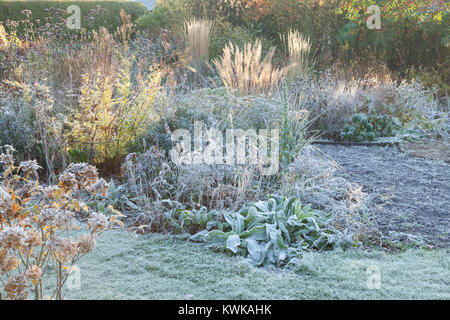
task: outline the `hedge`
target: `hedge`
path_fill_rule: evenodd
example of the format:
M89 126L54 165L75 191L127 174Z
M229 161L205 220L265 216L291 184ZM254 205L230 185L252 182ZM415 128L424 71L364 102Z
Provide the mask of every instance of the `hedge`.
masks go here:
M97 29L102 26L106 27L108 30L113 31L121 24L120 15L120 9L131 15L132 22L136 20L141 16L147 13L148 10L142 3L129 1L42 1L8 1L0 1L0 21L5 25L6 20L14 20L19 21L27 18L21 12L26 9L31 10L32 14L30 18L31 22L37 19L43 20L52 14L44 10L52 7L56 9L61 9L65 10L71 5L78 5L81 10L81 28L86 27L86 23L84 22L89 14L91 9L95 9L97 5L109 11L101 15L101 19L96 19L93 23L89 25L89 28Z

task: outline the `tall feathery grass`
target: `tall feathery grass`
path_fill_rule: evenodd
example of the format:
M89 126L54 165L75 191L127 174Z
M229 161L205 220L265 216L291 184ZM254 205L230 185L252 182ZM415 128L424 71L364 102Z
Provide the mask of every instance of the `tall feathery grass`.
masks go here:
M289 69L289 67L285 68L277 68L273 66L272 61L275 51L275 47L271 48L263 60L261 62L262 52L262 43L258 40L253 43L246 43L242 49L234 45L230 42L224 49L222 57L213 61L228 91L236 90L241 95L249 95L263 93L268 94L281 82Z
M7 34L2 24L0 24L0 51L6 50L8 47L9 42L8 44Z
M312 48L311 44L310 39L302 34L297 30L289 30L287 37L283 35L281 37L282 42L288 47L289 57L289 64L292 66L289 71L287 75L287 79L290 83L298 77L303 77L313 68Z
M214 24L212 21L203 19L194 19L185 21L185 34L188 45L188 53L189 57L193 60L202 60L209 61L209 47L212 30Z

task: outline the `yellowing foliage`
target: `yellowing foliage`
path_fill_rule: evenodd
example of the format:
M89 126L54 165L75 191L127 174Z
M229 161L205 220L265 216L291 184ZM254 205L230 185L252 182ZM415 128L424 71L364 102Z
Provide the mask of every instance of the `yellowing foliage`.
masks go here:
M83 80L79 102L79 110L74 115L70 124L72 128L69 134L69 141L70 149L87 154L89 161L98 164L109 161L118 162L127 152L127 148L144 134L148 123L151 119L152 105L160 89L161 71L151 70L146 78L139 80L137 84L132 84L130 72L131 63L124 57L118 77L104 76L99 73L93 76L87 73L83 75Z

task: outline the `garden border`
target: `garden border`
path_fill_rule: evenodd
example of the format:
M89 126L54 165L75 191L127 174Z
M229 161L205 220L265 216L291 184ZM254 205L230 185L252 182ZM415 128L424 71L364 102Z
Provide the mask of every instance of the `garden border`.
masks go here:
M373 146L380 147L387 147L385 146L392 147L399 147L401 143L397 142L347 142L327 141L314 141L310 143L312 144L321 145L338 145L350 147L353 146L365 146L369 147Z

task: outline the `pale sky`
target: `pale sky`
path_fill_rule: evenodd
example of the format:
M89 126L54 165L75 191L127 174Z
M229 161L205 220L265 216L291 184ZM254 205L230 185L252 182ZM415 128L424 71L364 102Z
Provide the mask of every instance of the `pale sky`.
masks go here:
M155 4L156 0L135 0L135 1L143 3L149 10L152 10Z

